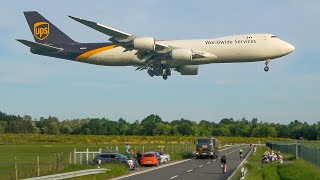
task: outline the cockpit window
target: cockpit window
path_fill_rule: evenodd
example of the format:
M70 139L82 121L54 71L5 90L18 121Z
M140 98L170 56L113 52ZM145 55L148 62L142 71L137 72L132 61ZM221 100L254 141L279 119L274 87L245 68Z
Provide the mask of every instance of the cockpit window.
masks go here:
M277 36L273 35L272 34L271 38L277 38Z

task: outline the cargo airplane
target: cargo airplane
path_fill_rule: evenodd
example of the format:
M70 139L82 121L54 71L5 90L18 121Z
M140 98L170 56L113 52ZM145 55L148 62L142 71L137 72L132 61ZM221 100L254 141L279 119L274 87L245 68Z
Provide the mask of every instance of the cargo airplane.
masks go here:
M197 75L198 71L199 65L214 63L231 63L248 62L265 61L265 65L264 69L267 73L269 69L268 64L270 60L284 56L294 51L294 46L280 39L276 36L271 34L247 34L226 36L212 39L172 40L156 40L152 37L148 37L138 36L125 32L91 21L71 16L69 17L78 22L111 37L107 43L79 43L74 41L37 12L32 11L30 12L23 12L25 16L35 40L35 42L19 39L16 40L29 47L31 52L35 54L70 60L85 63L107 66L134 66L138 70L146 70L151 77L156 76L162 76L165 80L172 74L172 70L176 70L182 75Z

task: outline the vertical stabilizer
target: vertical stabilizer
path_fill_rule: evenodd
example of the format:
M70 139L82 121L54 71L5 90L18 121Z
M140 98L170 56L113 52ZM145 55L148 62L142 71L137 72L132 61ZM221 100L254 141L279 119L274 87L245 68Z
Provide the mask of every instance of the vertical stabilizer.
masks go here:
M75 41L74 41L60 30L36 11L31 11L29 12L24 12L24 14L29 25L31 31L33 35L36 42L44 44L60 44L71 43L75 43Z

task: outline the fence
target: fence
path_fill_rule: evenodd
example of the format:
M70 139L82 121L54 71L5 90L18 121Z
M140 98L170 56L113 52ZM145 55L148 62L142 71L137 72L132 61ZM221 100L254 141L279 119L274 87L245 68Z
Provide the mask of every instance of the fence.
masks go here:
M319 167L320 167L320 147L313 146L309 143L299 143L279 142L267 142L266 145L272 149L286 153L292 154L296 156L296 159L301 158L314 164Z
M117 152L125 154L125 144L112 144L99 146L93 145L85 147L81 145L70 146L62 145L43 145L35 146L41 148L36 148L32 145L32 152L29 152L28 145L19 147L19 151L9 158L7 156L3 156L0 162L0 179L18 179L42 176L50 174L54 174L64 172L70 168L78 168L73 166L92 164L94 158L98 153L111 152ZM183 152L191 152L195 150L195 145L191 142L186 142L182 144L131 144L130 146L135 153L139 152L141 153L154 150L163 150L172 155L171 158L175 158L175 155L178 155ZM25 153L26 149L28 154Z

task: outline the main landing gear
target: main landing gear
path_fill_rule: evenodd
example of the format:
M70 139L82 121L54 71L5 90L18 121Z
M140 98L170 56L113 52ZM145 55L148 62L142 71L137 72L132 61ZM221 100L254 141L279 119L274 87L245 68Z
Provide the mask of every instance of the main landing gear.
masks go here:
M267 60L265 63L264 71L267 72L269 71L269 69L268 65L270 61L271 60Z
M167 80L168 76L172 75L171 74L171 70L170 67L169 67L165 65L161 64L162 65L153 66L149 68L147 72L148 72L148 73L151 77L158 76L162 76L164 80Z

